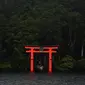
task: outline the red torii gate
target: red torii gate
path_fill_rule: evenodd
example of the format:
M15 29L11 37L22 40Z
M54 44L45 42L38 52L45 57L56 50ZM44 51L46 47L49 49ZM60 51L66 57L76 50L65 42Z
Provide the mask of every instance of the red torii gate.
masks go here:
M34 72L34 53L49 53L49 69L48 70L51 74L52 70L52 53L57 53L57 52L53 50L58 49L58 45L56 46L50 46L46 47L48 46L44 47L43 46L43 51L41 51L39 46L25 46L25 48L26 50L27 48L26 53L30 53L31 54L30 59L30 72Z

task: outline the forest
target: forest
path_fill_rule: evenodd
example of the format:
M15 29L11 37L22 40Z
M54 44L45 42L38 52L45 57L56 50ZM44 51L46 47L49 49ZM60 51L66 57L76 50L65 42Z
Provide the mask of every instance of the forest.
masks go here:
M54 59L56 69L57 69L61 71L67 70L66 71L75 69L75 70L79 71L81 70L85 71L85 28L85 0L0 0L0 67L1 69L8 68L19 68L24 69L28 67L28 56L25 52L25 50L24 46L29 45L37 45L41 46L48 45L59 45L58 54L56 55L57 57L58 58Z

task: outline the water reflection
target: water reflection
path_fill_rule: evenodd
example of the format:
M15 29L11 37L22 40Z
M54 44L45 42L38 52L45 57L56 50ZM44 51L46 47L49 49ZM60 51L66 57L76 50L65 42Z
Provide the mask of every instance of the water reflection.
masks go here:
M36 77L35 73L30 73L29 75L29 79L33 80L37 78Z
M78 75L74 74L76 75L72 74L74 75L70 74L52 74L48 73L50 74L35 73L25 73L27 74L23 73L25 74L22 73L18 74L14 73L16 74L0 74L0 85L46 85L44 84L49 85L85 85L85 75L80 75L76 74Z

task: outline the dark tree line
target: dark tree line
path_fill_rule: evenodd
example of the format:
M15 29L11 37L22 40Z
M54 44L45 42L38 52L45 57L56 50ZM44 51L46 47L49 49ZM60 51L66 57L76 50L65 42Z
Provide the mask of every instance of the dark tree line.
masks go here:
M78 60L82 58L84 58L85 54L85 15L85 11L84 13L85 5L84 6L85 1L83 0L50 0L0 0L0 57L1 61L6 58L11 61L12 61L15 59L24 59L24 56L26 56L24 48L25 45L41 45L39 46L46 45L54 45L58 44L60 46L58 52L58 54L61 58L67 55L69 55L73 57L74 59Z

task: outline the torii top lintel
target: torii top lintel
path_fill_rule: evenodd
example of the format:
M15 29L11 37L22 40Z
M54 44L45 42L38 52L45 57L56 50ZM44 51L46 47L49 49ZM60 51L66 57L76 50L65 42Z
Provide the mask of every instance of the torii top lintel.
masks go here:
M25 53L31 53L29 52L38 53L50 53L48 52L52 53L56 53L57 52L52 49L58 49L58 45L56 46L43 46L43 51L41 51L39 46L25 46L25 49L30 49L25 51L27 52ZM36 51L36 49L37 49L37 50Z
M57 46L43 46L43 49L58 49L59 45L55 45ZM25 46L26 49L31 49L32 48L36 49L40 49L40 46Z

